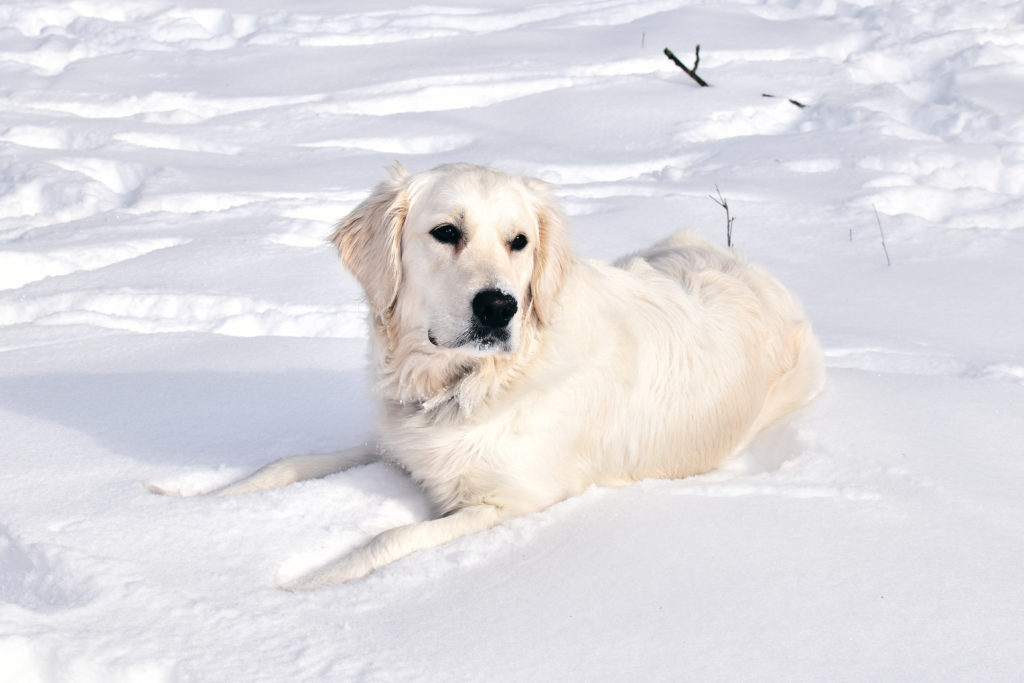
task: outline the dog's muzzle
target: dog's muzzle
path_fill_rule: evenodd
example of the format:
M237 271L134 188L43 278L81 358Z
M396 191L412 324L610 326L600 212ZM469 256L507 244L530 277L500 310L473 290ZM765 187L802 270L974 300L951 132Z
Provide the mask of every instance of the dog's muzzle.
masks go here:
M467 329L450 344L438 339L431 330L427 330L427 338L432 345L450 348L459 348L470 345L478 351L489 352L498 351L511 352L510 341L512 334L508 326L518 311L518 304L516 298L507 293L497 289L486 289L478 292L471 301L471 318Z

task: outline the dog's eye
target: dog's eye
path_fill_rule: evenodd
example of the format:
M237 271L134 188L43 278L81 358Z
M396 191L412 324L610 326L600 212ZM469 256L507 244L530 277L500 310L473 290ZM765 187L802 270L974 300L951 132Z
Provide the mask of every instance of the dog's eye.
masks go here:
M460 229L451 224L443 224L436 227L430 231L430 235L439 242L446 244L457 245L462 239L462 233Z
M528 242L527 237L523 234L519 234L511 241L509 245L511 250L515 251L519 251L523 249L527 246Z

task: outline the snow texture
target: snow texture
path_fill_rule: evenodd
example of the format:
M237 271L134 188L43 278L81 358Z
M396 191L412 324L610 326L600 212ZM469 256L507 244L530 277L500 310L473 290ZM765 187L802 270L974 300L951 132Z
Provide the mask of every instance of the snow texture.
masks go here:
M1022 680L1024 661L1024 10L1016 1L559 0L539 3L448 0L408 6L393 0L318 1L11 0L0 7L0 680L21 682L631 680ZM304 595L274 589L275 573L298 574L342 554L384 528L428 517L427 502L400 471L379 463L327 479L230 499L154 497L145 482L193 493L230 481L279 456L338 448L367 439L372 418L365 377L365 303L325 241L332 224L364 196L394 158L414 171L461 159L549 179L573 220L575 246L584 256L614 258L686 226L724 243L726 215L708 196L718 187L730 204L737 248L772 270L803 299L826 348L831 383L820 401L758 440L724 470L691 479L594 490L534 515L402 560L359 582ZM702 89L661 54L667 45L689 63L700 42Z

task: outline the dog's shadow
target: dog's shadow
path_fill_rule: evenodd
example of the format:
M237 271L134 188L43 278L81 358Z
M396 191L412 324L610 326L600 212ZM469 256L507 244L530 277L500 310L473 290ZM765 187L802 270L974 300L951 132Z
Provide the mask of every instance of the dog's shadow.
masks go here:
M92 374L81 373L14 376L0 379L0 408L80 432L109 451L141 461L195 467L227 466L248 467L295 453L335 449L366 438L372 417L372 405L366 396L364 371L291 370L278 373L221 372L140 372Z
M784 468L788 463L804 454L809 446L794 422L786 420L761 432L736 456L727 461L718 469L723 479L741 476L753 476L774 473Z

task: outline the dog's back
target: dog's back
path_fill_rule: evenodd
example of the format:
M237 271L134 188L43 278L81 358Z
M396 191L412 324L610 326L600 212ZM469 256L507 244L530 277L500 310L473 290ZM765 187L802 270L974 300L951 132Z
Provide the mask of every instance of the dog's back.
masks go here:
M636 272L648 267L678 283L691 296L712 312L719 307L733 309L732 315L746 315L759 323L751 328L758 332L761 353L766 354L769 364L768 388L763 405L743 444L762 430L808 403L822 391L825 381L824 360L820 345L802 308L789 291L763 269L746 263L738 253L711 243L695 233L684 231L618 262L620 267Z

